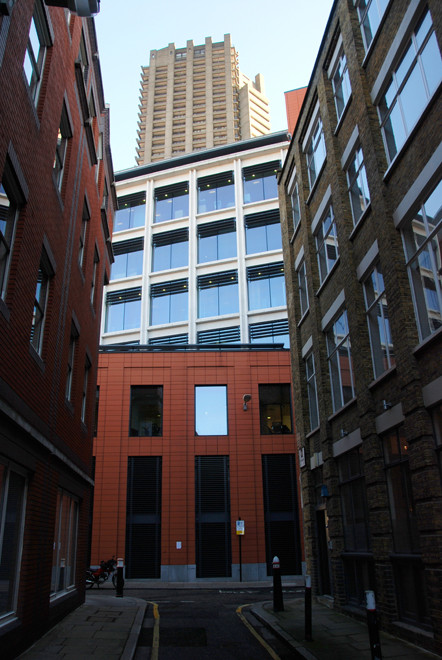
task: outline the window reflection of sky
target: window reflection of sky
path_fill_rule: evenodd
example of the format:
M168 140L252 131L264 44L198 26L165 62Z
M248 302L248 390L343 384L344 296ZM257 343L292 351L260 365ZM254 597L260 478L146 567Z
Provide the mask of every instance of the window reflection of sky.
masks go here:
M227 435L227 386L195 386L195 427L196 435L200 436L207 435Z

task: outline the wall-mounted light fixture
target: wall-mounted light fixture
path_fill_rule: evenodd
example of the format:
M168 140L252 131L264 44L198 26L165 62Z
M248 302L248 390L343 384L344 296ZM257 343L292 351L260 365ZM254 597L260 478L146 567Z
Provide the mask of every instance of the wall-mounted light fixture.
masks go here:
M249 409L247 407L247 403L251 400L252 396L250 394L246 394L244 395L243 396L243 410L247 411L245 410Z

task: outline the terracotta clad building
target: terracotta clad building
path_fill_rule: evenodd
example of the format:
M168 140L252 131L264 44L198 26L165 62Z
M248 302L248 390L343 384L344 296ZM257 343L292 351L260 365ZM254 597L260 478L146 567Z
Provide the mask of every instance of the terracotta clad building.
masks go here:
M2 658L14 656L50 626L84 600L84 571L87 560L92 458L92 439L103 280L109 277L111 254L107 240L111 233L114 204L112 193L113 174L109 145L109 119L103 96L93 18L81 18L63 7L48 6L41 1L0 2L0 234L0 645Z
M284 93L285 99L288 128L290 134L293 134L301 109L302 105L307 90L306 86L302 88L300 88L288 91Z
M365 617L365 590L374 590L381 626L440 654L442 650L441 623L442 518L441 514L442 380L441 206L442 202L441 87L442 5L436 1L353 2L335 1L280 179L280 197L297 430L301 471L307 570L312 574L314 591L337 608Z
M299 523L299 494L295 455L294 415L290 384L290 360L276 172L281 166L288 145L287 133L275 133L116 173L118 203L113 240L115 259L103 302L102 343L99 365L99 404L95 454L96 458L92 558L93 563L114 555L125 558L126 578L149 578L184 582L210 578L259 580L268 578L272 556L279 555L284 574L300 574L302 558ZM235 522L243 519L246 532L239 542ZM242 566L239 560L239 543L242 543Z

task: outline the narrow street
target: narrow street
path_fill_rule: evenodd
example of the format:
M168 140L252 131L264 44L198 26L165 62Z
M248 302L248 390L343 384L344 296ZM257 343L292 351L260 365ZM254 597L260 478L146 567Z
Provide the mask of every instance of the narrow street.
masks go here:
M275 660L288 660L294 656L287 647L264 627L252 614L248 605L273 599L271 589L231 589L227 587L219 589L125 589L125 594L146 600L148 605L136 653L135 660L143 660L149 658L153 660L197 660L211 659L266 660L271 657ZM287 589L287 597L296 598L297 589ZM249 626L253 627L254 635Z

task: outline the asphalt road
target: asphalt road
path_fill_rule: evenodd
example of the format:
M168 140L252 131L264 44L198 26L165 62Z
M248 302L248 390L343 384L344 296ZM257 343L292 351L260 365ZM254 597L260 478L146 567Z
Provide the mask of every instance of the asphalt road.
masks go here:
M277 639L251 615L248 605L256 602L271 601L273 597L270 589L231 589L227 587L219 589L125 589L125 595L144 599L149 603L134 660L270 660L288 660L294 657L285 645ZM291 598L296 597L296 589L291 589L287 596ZM249 629L251 625L256 635ZM240 608L240 614L236 611Z

